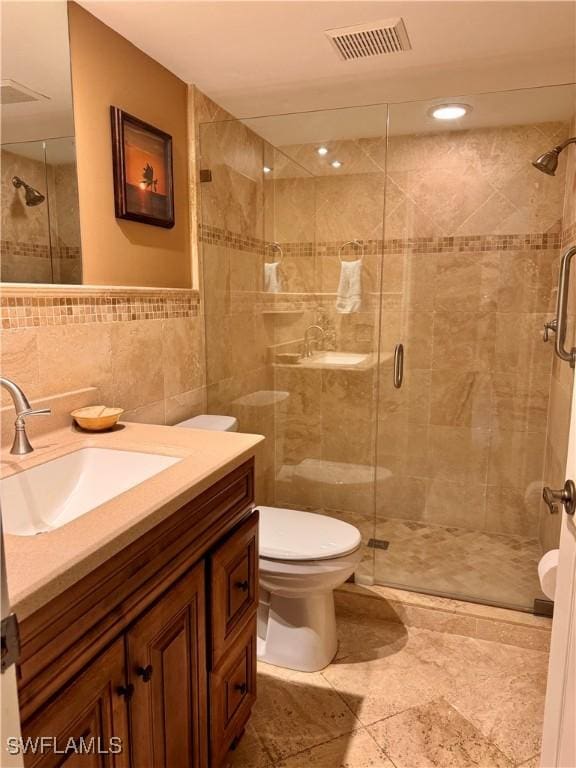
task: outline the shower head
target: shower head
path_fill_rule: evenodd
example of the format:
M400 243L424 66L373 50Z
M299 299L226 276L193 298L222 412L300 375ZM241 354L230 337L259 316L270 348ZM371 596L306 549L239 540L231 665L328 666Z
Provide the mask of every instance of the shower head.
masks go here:
M33 188L17 176L13 176L12 181L13 185L17 188L24 187L25 191L25 201L27 206L32 207L40 204L45 200L45 196L37 190Z
M533 166L547 175L554 176L557 169L559 155L569 144L576 143L576 136L568 139L563 143L544 153L531 163Z

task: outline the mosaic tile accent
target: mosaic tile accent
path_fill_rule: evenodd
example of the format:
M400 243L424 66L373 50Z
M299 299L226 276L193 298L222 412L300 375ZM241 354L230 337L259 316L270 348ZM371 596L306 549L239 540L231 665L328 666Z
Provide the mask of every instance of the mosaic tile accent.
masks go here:
M265 240L249 237L245 237L231 231L210 225L200 223L198 228L200 241L209 244L227 247L236 250L254 252L264 254L267 244Z
M78 291L47 292L43 294L41 289L34 290L34 295L16 295L16 291L11 294L10 289L4 289L0 302L0 313L3 330L13 330L27 328L60 325L121 322L192 317L199 314L199 295L197 291L189 290L154 290L150 292L104 290L100 292L89 292L84 295Z
M384 244L385 253L399 253L407 249L413 252L422 253L484 252L507 250L546 250L560 248L560 233L551 232L549 233L527 234L479 235L468 235L444 237L431 237L409 238L386 240Z
M531 234L467 235L444 237L422 237L381 240L377 239L358 240L364 255L372 255L401 253L407 250L416 253L486 252L508 250L526 250L533 251L555 249L560 247L565 238L576 234L576 225L562 233L552 232ZM199 224L199 237L202 242L227 247L234 249L264 254L272 242L256 238L245 238L231 231L208 225ZM316 254L326 256L336 256L347 241L304 241L302 242L280 242L284 255L297 256L312 256ZM350 254L360 250L351 247L345 252Z
M51 254L49 245L38 243L20 242L8 240L2 240L0 243L0 252L3 257L23 257L44 258L49 259Z

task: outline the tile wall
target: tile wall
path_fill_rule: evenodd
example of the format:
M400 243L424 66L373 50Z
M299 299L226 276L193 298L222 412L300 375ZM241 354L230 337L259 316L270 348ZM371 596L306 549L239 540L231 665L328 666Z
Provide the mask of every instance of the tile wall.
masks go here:
M548 414L548 425L545 446L545 456L544 479L546 484L554 488L562 488L565 479L570 413L574 380L574 370L555 356L553 361ZM565 194L562 227L562 252L576 244L576 153L572 145L562 156L560 162L565 165L566 173ZM561 522L561 515L552 516L543 501L540 506L540 521L539 535L541 544L544 551L557 547ZM566 344L568 348L576 345L576 291L573 283L568 310L569 320ZM576 136L576 119L572 121L569 136ZM572 266L572 281L576 280Z
M3 281L41 283L81 283L81 254L77 183L75 164L65 163L49 164L2 149L1 154L2 177L1 182L1 193L2 207L1 273ZM25 205L23 189L16 189L12 183L12 176L18 176L43 194L49 196L49 208L46 201L36 206L30 207Z
M55 286L32 289L5 288L1 301L2 322L1 375L16 380L31 401L91 386L97 388L96 401L125 409L125 420L161 424L173 424L205 410L203 319L200 314L198 293L193 291L141 289L64 289ZM9 395L2 390L2 404L10 405Z

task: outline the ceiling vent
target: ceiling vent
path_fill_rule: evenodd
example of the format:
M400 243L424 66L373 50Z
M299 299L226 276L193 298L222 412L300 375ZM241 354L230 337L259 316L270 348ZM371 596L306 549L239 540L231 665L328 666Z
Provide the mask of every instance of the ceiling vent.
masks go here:
M343 60L348 60L364 58L385 54L398 53L412 49L403 19L397 18L387 20L327 30L325 33L337 50Z
M7 79L3 79L0 85L0 103L4 105L11 104L15 104L38 101L48 101L49 97L39 93L13 80Z

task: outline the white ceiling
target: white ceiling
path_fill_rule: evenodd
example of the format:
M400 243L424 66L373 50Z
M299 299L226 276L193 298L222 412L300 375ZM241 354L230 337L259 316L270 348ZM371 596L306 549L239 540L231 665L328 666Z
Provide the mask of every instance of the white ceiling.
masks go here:
M232 113L242 117L434 97L576 82L576 3L551 0L481 0L380 2L316 0L251 1L239 0L171 0L79 0L83 6L187 82L194 83ZM349 62L342 62L323 33L325 29L401 16L405 21L412 46L412 51Z
M41 101L2 105L2 143L36 140L60 136L72 136L74 132L71 85L67 6L65 0L4 0L1 4L1 38L2 42L1 67L1 80L10 79L49 98Z

